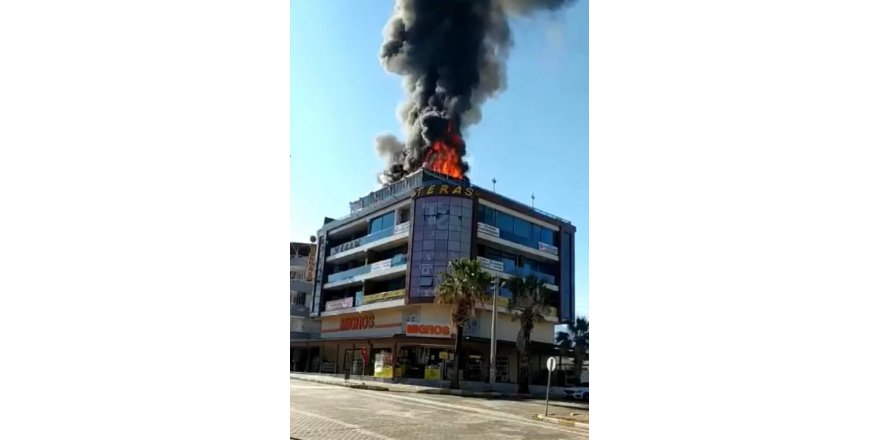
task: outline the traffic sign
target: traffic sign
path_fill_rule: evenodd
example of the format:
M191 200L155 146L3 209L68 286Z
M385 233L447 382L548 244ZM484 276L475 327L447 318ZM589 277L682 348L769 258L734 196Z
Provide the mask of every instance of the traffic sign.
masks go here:
M547 369L550 371L554 371L556 368L557 364L557 360L555 357L551 357L547 359L547 365L546 363Z

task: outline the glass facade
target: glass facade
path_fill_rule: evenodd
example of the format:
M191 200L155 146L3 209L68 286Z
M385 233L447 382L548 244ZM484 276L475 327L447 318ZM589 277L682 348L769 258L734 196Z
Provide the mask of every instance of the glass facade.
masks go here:
M473 200L461 197L443 196L427 196L415 199L413 213L411 219L413 229L411 238L412 252L412 263L410 267L410 274L409 296L414 297L432 297L435 289L442 279L440 274L446 271L449 261L471 257L473 212Z
M394 219L395 215L393 211L370 220L369 227L369 234L373 234L377 232L386 230L394 227Z
M489 225L496 227L500 230L500 238L538 249L540 242L554 246L558 246L558 233L550 229L530 222L484 205L479 205L477 209L477 221Z

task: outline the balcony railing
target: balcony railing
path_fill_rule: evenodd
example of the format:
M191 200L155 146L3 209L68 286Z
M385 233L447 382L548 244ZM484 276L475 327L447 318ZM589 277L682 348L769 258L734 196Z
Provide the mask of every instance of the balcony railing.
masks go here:
M309 313L309 312L308 308L304 305L292 305L290 309L290 316L294 316L307 317Z
M359 276L368 273L386 269L401 265L406 264L407 258L405 254L398 254L391 258L370 264L358 267L344 271L332 274L328 276L328 284L341 281Z
M328 276L328 283L332 283L344 280L349 278L353 278L360 275L370 272L370 267L371 266L367 265L362 266L335 273Z
M397 225L392 228L381 230L336 246L331 248L329 256L332 256L341 252L359 247L381 239L389 237L408 230L410 225L409 221Z
M556 281L554 276L535 270L523 267L519 267L515 268L505 267L501 261L494 260L484 257L477 257L478 260L485 269L493 270L498 272L502 272L514 276L525 277L532 275L548 284L556 285Z
M532 238L524 237L488 224L480 222L478 225L478 232L493 236L531 248L554 255L558 255L558 249L556 246L539 241Z
M364 296L363 300L363 304L369 304L393 300L403 298L405 294L405 289L399 289L395 290L372 294Z

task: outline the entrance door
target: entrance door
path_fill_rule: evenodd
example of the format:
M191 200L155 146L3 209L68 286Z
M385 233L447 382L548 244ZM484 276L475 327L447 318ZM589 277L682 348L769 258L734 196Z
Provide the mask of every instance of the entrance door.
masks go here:
M343 371L349 371L351 375L360 375L364 374L364 367L361 349L357 348L358 349L345 349L344 358Z

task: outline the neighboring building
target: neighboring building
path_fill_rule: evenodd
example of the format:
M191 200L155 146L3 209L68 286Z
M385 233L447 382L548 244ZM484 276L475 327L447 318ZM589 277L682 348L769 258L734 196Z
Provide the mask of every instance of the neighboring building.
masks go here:
M290 327L291 349L291 371L305 371L308 354L305 350L292 348L295 341L315 339L320 336L320 324L310 316L310 307L312 302L313 286L312 274L314 273L315 253L316 248L315 244L290 242Z
M448 378L446 364L451 358L455 329L450 326L449 307L434 304L434 291L450 261L459 258L478 258L489 273L504 279L514 275L534 274L544 280L550 292L551 313L532 331L531 364L534 374L544 368L547 356L559 355L554 343L554 325L574 319L574 227L569 222L460 180L422 170L351 203L351 214L339 220L327 219L318 234L311 316L320 320L320 340L297 342L298 349L317 345L321 364L310 370L339 374L347 370L355 374L433 379ZM464 380L486 380L488 376L491 302L466 326L463 351ZM512 320L505 307L511 292L500 290L497 336L498 382L516 382L518 359L515 342L520 323ZM367 356L365 369L360 357ZM531 375L537 381L541 374Z

